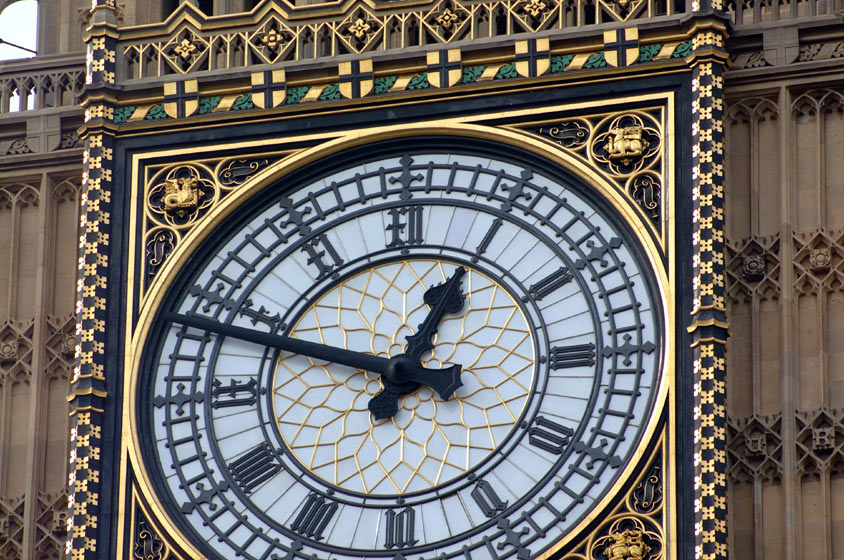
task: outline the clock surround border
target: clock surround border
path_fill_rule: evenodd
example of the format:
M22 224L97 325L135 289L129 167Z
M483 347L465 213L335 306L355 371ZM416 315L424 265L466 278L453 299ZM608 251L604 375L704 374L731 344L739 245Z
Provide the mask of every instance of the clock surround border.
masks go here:
M332 153L379 140L414 136L420 134L450 134L485 138L510 144L546 158L574 173L585 183L597 189L634 230L644 232L644 226L638 223L639 218L627 207L628 203L612 187L589 175L593 170L563 153L555 151L543 142L519 132L472 124L466 121L488 120L492 115L486 114L479 117L430 121L411 127L385 126L363 133L355 132L347 135L324 133L317 136L334 138L281 160L255 175L240 189L212 211L213 218L194 230L162 273L162 279L174 274L194 248L200 244L208 232L239 204L249 200L254 193L292 171L287 165L293 165L297 169ZM672 272L673 239L669 244L667 255L663 255L645 232L639 238L651 261L650 265L659 280L662 310L669 333L676 331L675 293ZM666 338L666 352L662 380L658 401L669 406L673 426L674 410L674 398L666 399L668 392L673 392L676 338L668 334ZM666 154L673 153L673 96L668 93L655 96L647 96L649 100L663 99L669 108L665 126L669 131L664 139ZM667 173L665 193L670 193L666 229L673 233L674 173ZM127 357L139 353L138 332L130 338L127 329ZM127 449L125 423L121 457L132 459L133 464L142 465L131 449ZM604 499L571 535L582 534L582 526L607 507ZM124 388L124 402L134 409L132 383L125 383ZM653 439L656 420L661 415L655 412L643 441ZM133 161L133 169L137 169L140 160L162 154L147 151ZM148 312L155 301L155 296L145 302L139 317ZM638 455L624 467L626 476L641 457ZM134 411L125 410L123 423L134 418ZM126 325L132 325L131 306L127 306ZM574 537L565 537L554 548L564 547ZM166 283L153 286L159 295L167 288ZM132 427L130 436L137 442L137 431ZM564 105L569 110L573 105L586 106L590 103ZM133 185L138 188L136 172L133 176ZM137 363L137 359L127 359L127 365ZM124 468L120 475L124 483L126 473ZM518 117L520 111L506 113ZM669 473L672 480L675 473L673 467ZM672 531L676 530L676 523L671 521ZM144 493L150 493L151 487L147 486ZM607 498L614 498L613 492L609 492ZM668 267L662 259L667 257ZM673 505L669 511L676 513ZM673 444L669 449L673 453Z

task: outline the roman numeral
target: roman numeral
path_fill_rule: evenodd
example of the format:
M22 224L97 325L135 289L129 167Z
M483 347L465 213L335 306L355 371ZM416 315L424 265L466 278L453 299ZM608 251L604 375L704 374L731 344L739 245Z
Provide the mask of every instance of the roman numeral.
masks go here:
M472 497L483 513L486 517L491 518L503 512L509 502L503 502L497 494L491 484L487 480L481 479L475 486L471 492Z
M408 206L410 207L393 208L388 211L391 217L391 223L386 227L386 231L391 231L392 238L387 247L403 247L414 245L419 245L423 243L423 208L420 206ZM407 215L407 222L401 221L401 217ZM403 249L403 253L407 253L407 249Z
M584 344L561 347L555 347L551 349L549 359L551 369L558 370L556 369L584 366L591 366L595 364L595 347L593 343Z
M478 256L486 252L493 238L503 223L503 219L499 217L493 221L481 242L476 249L476 255L471 258L473 263L478 263Z
M325 234L318 234L312 239L303 244L302 251L307 253L309 257L307 263L316 265L318 271L317 280L320 280L332 273L335 267L343 264L344 262ZM324 259L326 253L333 264L327 263ZM324 250L319 250L320 246Z
M238 486L246 493L251 493L261 484L269 479L281 470L281 465L276 462L276 458L271 451L270 446L266 443L262 443L253 448L240 458L228 465L229 470Z
M244 383L231 378L229 385L225 386L219 379L214 379L212 393L212 407L216 409L219 408L241 406L250 406L256 404L257 388L257 383L255 378L250 378L248 382Z
M415 526L415 513L412 508L408 507L398 512L390 508L386 513L386 527L385 548L402 548L414 545L418 541L414 538Z
M529 437L529 443L550 453L559 455L569 443L574 433L572 429L568 428L541 416L537 416L535 423L528 431Z
M316 540L320 540L325 529L338 508L338 503L330 501L320 494L312 493L306 499L302 508L291 527L292 530L306 537Z
M572 273L565 267L560 267L559 269L545 277L536 283L530 286L529 291L529 295L536 301L541 300L573 279Z

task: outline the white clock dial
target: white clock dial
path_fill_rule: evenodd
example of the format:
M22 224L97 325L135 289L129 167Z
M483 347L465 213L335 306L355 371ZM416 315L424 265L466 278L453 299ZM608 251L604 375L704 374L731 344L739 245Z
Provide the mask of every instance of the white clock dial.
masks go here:
M535 556L550 547L585 518L617 482L623 466L632 460L654 411L663 358L664 337L658 286L629 228L594 193L570 175L524 152L439 138L407 145L386 144L344 153L327 165L309 167L262 191L235 211L175 281L147 344L148 357L141 382L141 431L150 444L144 456L170 513L205 555L216 558L353 558L476 559Z

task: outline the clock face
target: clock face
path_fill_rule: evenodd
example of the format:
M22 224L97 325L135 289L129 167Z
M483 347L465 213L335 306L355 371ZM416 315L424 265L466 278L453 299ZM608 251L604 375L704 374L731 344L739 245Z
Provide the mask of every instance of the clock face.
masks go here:
M140 436L145 461L162 503L194 545L210 558L292 559L387 557L496 559L532 557L548 549L583 520L612 488L640 445L654 411L663 361L664 331L658 288L648 262L628 228L583 182L531 155L487 143L433 138L350 149L324 164L307 167L266 188L227 217L173 283L147 340L138 391Z

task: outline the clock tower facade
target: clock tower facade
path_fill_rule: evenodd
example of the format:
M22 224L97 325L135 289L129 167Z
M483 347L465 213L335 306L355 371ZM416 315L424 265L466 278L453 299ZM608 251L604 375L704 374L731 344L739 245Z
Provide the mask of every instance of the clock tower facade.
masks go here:
M530 3L466 5L443 2L291 8L267 2L249 13L218 22L185 3L159 28L117 27L109 4L95 6L90 29L78 302L79 362L74 374L69 550L76 556L188 558L636 558L723 557L726 544L725 350L722 97L726 24L715 7L647 29L636 19L645 7L611 6L595 12L617 24L594 36L569 34L563 8Z

